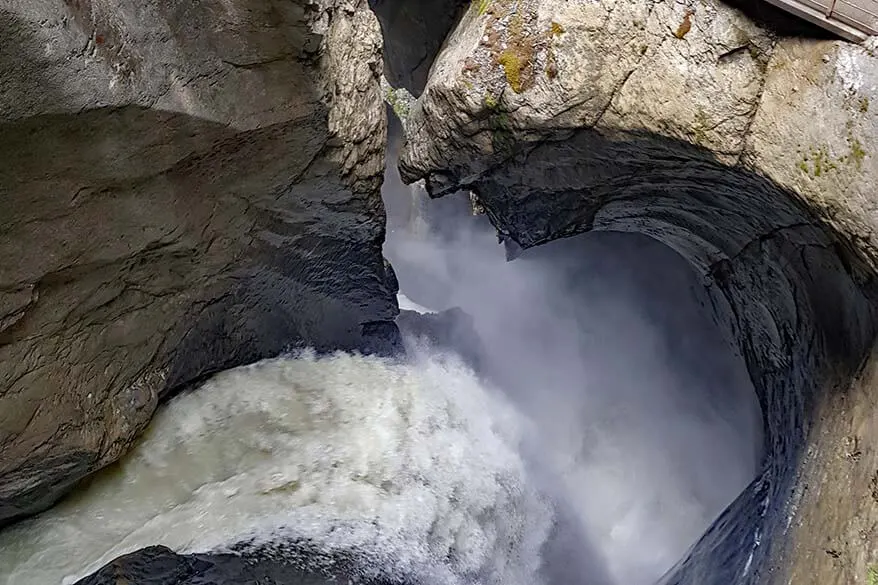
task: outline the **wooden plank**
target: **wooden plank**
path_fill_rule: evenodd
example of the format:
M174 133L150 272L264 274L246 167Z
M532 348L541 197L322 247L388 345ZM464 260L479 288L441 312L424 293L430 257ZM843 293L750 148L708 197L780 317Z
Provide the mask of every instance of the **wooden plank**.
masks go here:
M858 43L866 40L868 36L878 34L878 0L766 0L771 4L822 27L847 40Z

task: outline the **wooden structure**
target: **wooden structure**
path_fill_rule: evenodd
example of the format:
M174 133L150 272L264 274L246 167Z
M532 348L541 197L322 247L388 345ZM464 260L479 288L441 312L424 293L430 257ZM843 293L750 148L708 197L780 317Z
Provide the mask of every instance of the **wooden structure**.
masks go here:
M767 0L772 4L820 26L848 40L856 42L863 42L869 36L878 35L878 0Z

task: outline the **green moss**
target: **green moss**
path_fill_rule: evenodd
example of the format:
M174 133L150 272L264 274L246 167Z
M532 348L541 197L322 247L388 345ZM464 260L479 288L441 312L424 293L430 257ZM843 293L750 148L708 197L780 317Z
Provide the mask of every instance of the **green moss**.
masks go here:
M710 126L710 121L703 109L699 108L696 112L692 132L695 143L703 146L707 139L707 132Z
M859 111L862 113L867 113L869 110L870 103L868 97L863 97L859 102Z
M526 30L523 13L517 9L512 15L508 27L508 36L506 48L495 57L496 62L503 68L506 79L513 91L521 93L530 87L534 81L534 67L535 51L534 40Z
M510 131L511 127L510 119L508 113L503 111L499 111L494 118L494 124L495 128L501 130Z
M499 104L496 98L490 94L485 96L484 101L485 106L489 109L493 110L497 108Z
M761 52L757 46L752 43L748 43L748 51L751 57L754 61L758 61L761 56Z
M813 178L818 178L838 168L835 161L830 157L826 146L822 146L818 148L811 148L809 154L804 156L797 166L801 170L806 174Z
M517 93L521 93L524 89L523 78L523 70L525 63L521 56L515 51L511 49L507 49L499 55L498 60L504 71L507 81L512 89Z
M523 36L525 31L524 28L524 20L520 9L520 5L517 4L512 15L509 25L509 33L512 41L515 42Z
M555 79L558 75L559 72L557 60L552 42L553 38L561 35L566 32L562 25L552 20L548 33L548 39L546 55L546 62L544 70L546 75L550 79Z
M514 137L511 132L502 130L495 130L492 134L492 147L495 153L505 158L510 156L513 152L515 141Z
M848 159L854 162L858 170L861 170L863 161L866 155L865 151L863 150L861 142L857 139L853 137L849 137L848 141L851 149Z
M819 150L813 151L811 157L813 169L813 174L815 177L819 177L826 173L835 170L837 167L829 156L825 147L821 147Z
M395 88L388 87L385 93L385 100L389 103L399 119L405 122L410 112L409 105L405 99L400 96Z
M488 102L488 98L486 98L486 105L491 111L488 121L488 125L491 131L491 135L492 147L495 153L505 157L512 153L515 142L511 121L508 113L502 110L501 106L492 97L490 106Z

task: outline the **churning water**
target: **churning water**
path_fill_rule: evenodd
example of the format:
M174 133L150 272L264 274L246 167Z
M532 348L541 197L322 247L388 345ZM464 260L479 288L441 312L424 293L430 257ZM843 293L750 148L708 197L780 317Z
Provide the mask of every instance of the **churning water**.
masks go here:
M49 511L0 532L0 585L57 585L73 583L121 554L159 543L179 552L225 552L247 547L288 552L290 543L304 542L329 558L355 558L362 577L432 585L651 585L675 562L755 475L761 454L761 415L741 359L732 354L707 312L704 290L679 256L648 239L619 236L554 242L508 263L486 218L458 217L431 225L421 212L428 203L422 190L402 186L391 165L385 191L391 222L386 251L400 277L400 308L422 312L459 306L469 313L482 348L477 375L458 358L408 339L409 356L397 360L341 354L320 357L307 352L227 371L164 405L132 452Z
M552 507L535 488L520 449L528 421L455 359L417 355L408 363L341 354L320 358L308 354L266 361L220 374L199 389L176 398L159 413L136 448L119 465L100 474L87 489L44 514L0 533L0 581L9 585L49 585L72 582L119 555L151 544L163 544L179 552L221 551L242 540L257 544L307 539L329 554L354 552L370 560L368 569L417 581L451 585L473 582L531 585L539 582L540 549L552 525Z
M401 184L395 165L388 165L383 191L389 223L385 252L396 272L407 305L414 310L460 308L472 317L472 329L479 342L477 370L500 389L515 407L528 415L535 435L524 447L533 480L552 500L555 512L554 532L543 548L543 574L555 585L653 585L676 563L755 476L762 457L762 416L743 359L733 351L711 312L713 299L687 262L672 249L638 234L588 234L551 242L531 250L509 249L517 258L507 262L507 251L485 215L475 217L468 197L462 193L431 201L421 186ZM464 339L457 346L465 352L473 345Z

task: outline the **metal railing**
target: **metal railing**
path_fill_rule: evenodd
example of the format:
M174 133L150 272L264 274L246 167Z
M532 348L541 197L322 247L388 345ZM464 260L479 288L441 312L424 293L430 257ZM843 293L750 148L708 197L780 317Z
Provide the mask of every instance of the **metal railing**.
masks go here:
M856 42L860 42L873 35L878 35L878 0L767 0L771 3L796 15L806 19L843 37Z

